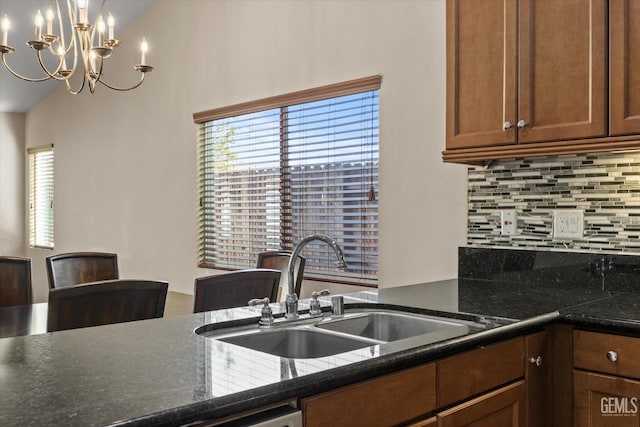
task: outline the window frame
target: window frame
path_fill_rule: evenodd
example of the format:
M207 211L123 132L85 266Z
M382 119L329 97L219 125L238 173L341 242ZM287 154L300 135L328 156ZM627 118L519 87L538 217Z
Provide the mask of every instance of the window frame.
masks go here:
M28 174L28 186L29 233L29 248L54 249L55 244L54 221L54 207L55 171L54 144L48 144L40 146L27 148ZM41 196L45 197L44 201L38 200ZM46 188L38 188L44 186Z
M274 109L281 109L296 105L336 98L343 96L380 90L382 76L377 75L344 82L262 99L204 111L193 114L194 123L200 125L217 120L251 114ZM377 286L377 272L374 277L363 278L339 277L325 277L320 274L317 278L311 274L306 274L308 278L339 283L348 283L369 286ZM204 259L199 248L199 267L226 270L233 270L233 268L210 264ZM203 190L200 180L198 184L199 191ZM198 231L201 239L203 231ZM199 146L202 144L199 136ZM202 226L199 220L199 228ZM200 209L202 209L202 198L201 203Z

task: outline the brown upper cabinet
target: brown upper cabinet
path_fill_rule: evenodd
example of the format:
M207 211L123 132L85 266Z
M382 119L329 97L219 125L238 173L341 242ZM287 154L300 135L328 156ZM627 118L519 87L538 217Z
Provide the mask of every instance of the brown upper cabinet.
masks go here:
M482 163L496 158L525 157L636 148L640 147L639 137L628 137L640 133L640 0L447 0L447 112L445 161L465 163Z
M610 91L611 96L610 113L611 118L610 129L612 135L640 134L640 0L610 0L610 80L611 84Z

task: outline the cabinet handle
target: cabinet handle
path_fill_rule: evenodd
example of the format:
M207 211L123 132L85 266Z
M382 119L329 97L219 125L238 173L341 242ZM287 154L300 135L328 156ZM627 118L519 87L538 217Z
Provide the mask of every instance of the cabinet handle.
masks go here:
M517 123L517 127L521 129L526 127L527 126L527 122L523 120L519 120Z
M542 357L540 356L536 356L538 357L530 357L529 361L530 363L535 365L539 368L542 364Z
M513 125L512 125L510 121L505 121L503 125L503 129L506 130L511 129Z
M607 359L612 362L616 362L618 360L618 356L617 352L613 351L608 351L607 354Z

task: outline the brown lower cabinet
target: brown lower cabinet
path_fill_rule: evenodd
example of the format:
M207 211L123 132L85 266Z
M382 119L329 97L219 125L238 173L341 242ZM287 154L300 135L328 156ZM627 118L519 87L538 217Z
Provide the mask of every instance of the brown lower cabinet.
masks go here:
M379 426L407 425L413 427L465 425L464 420L469 420L468 424L498 427L526 426L527 390L525 379L525 337L518 337L495 344L485 346L433 362L303 399L300 403L303 413L304 427L330 426L334 427Z
M540 332L481 347L419 366L301 400L305 427L330 426L366 426L455 427L468 425L494 427L568 427L640 427L640 338L606 333L578 330L567 324L557 324Z
M576 330L573 334L573 356L574 360L573 387L574 426L609 427L640 427L640 362L638 358L640 354L640 338Z

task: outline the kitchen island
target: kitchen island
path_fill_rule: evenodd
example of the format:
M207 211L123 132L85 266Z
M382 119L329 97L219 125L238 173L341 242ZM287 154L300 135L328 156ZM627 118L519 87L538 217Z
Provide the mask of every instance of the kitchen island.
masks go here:
M29 336L0 339L0 387L3 397L0 401L0 425L178 425L223 418L302 398L428 362L449 355L537 330L553 322L570 322L640 336L640 295L622 290L561 286L555 282L549 285L470 279L454 279L429 283L360 292L348 295L345 304L413 307L439 314L488 316L515 320L487 330L408 350L381 354L374 346L334 356L314 359L285 359L221 342L195 334L194 330L202 325L220 322L258 322L259 309L247 307ZM284 310L280 304L272 304L276 315ZM324 309L330 305L327 296L321 299ZM302 301L301 310L308 308L307 301Z

